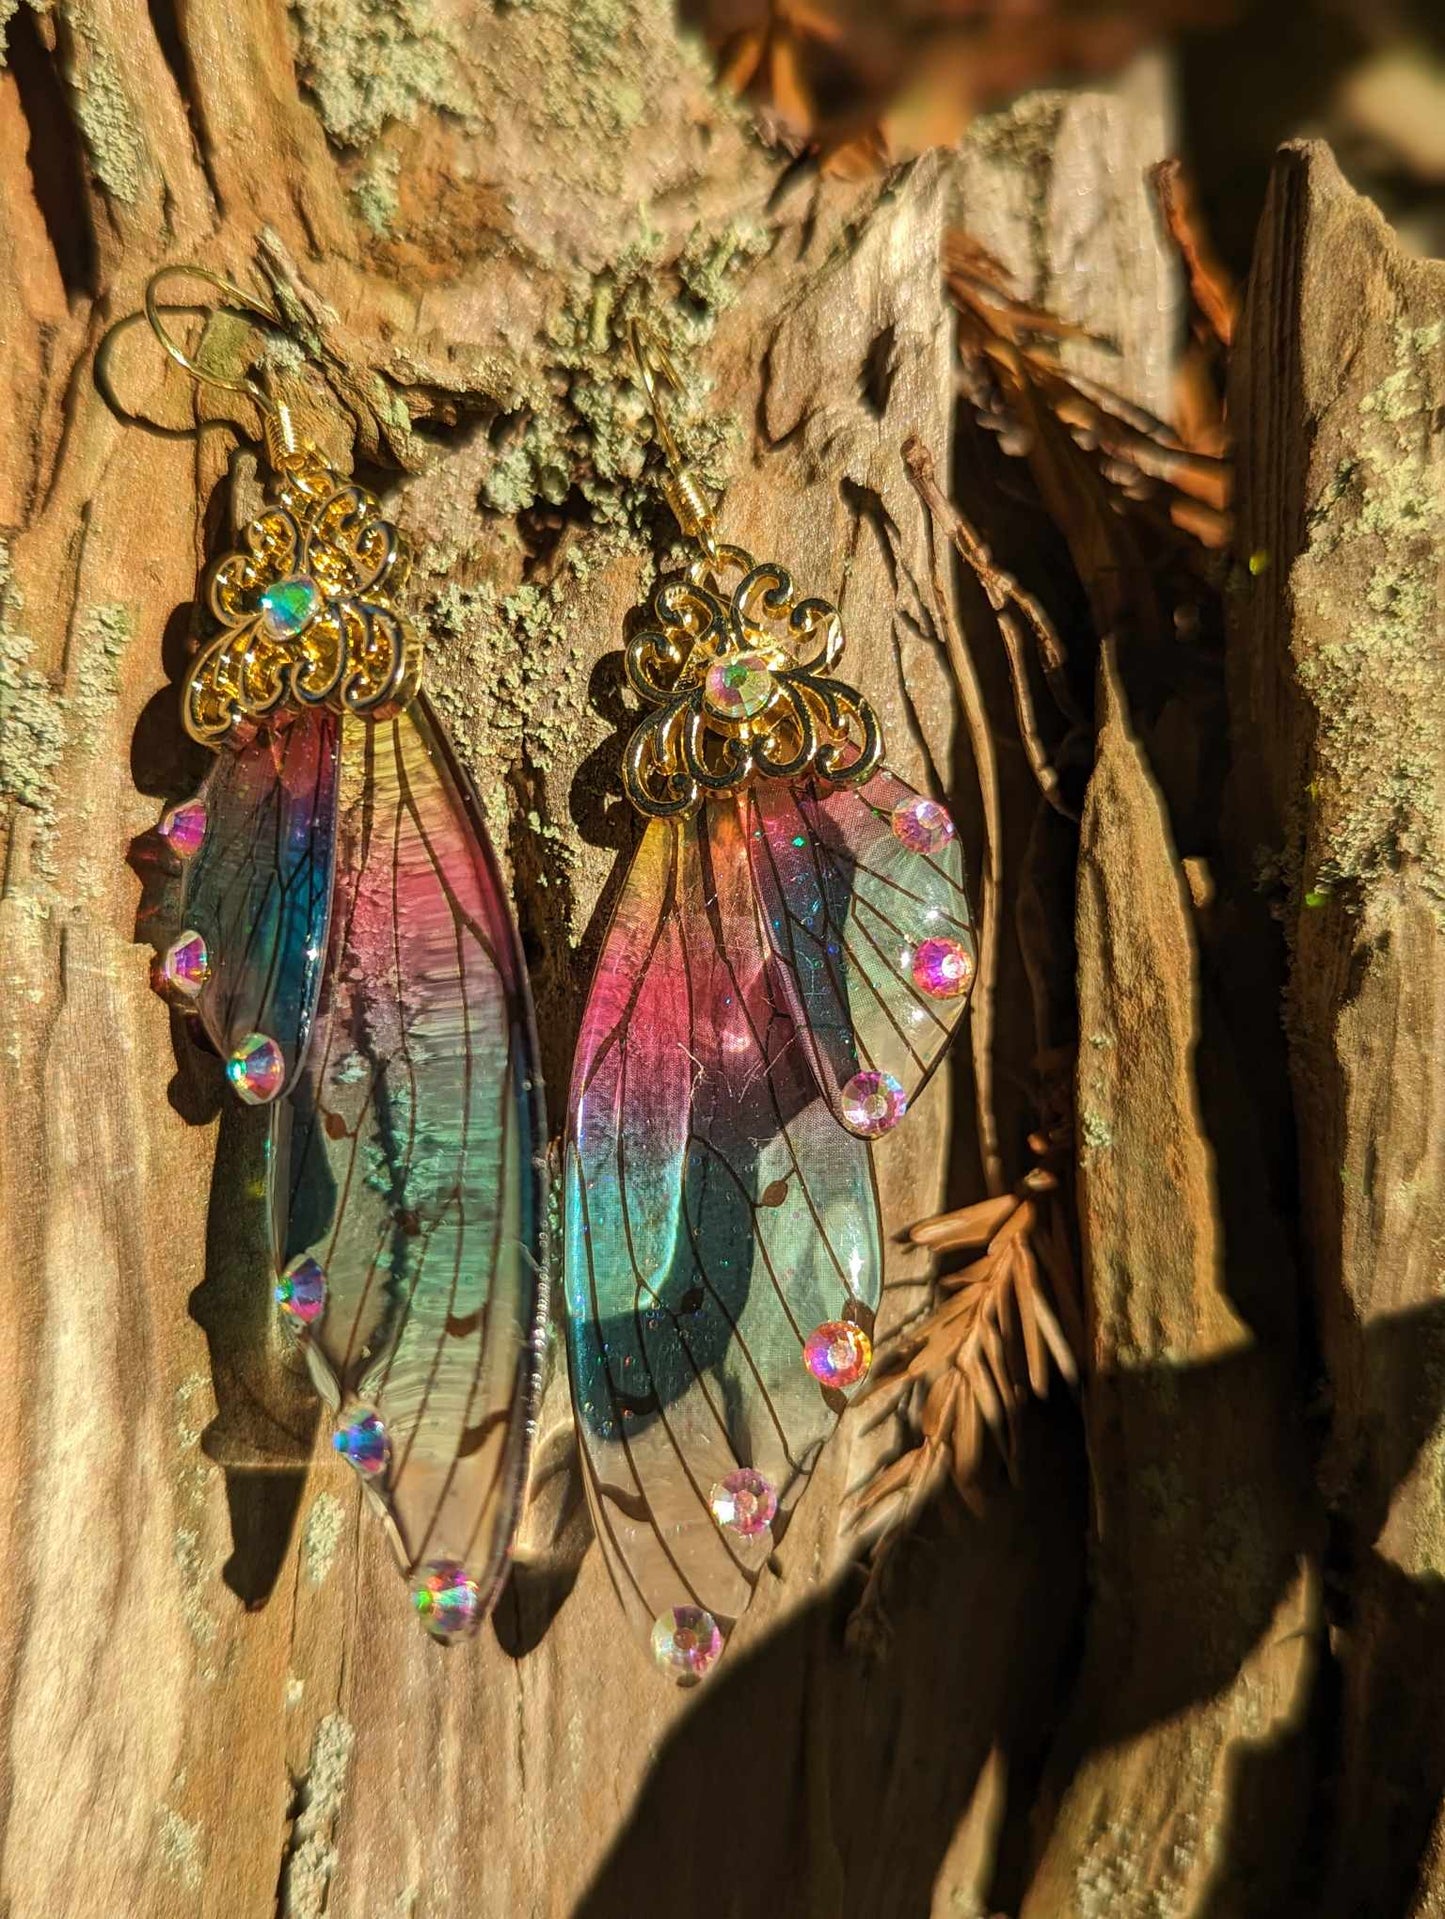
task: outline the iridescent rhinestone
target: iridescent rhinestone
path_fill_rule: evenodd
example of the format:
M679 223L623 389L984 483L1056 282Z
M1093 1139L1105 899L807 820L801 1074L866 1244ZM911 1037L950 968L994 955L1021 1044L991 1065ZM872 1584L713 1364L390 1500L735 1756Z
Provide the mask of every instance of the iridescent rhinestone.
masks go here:
M723 1648L723 1636L713 1616L706 1610L692 1606L677 1606L658 1616L652 1631L651 1643L654 1659L660 1667L681 1677L699 1678L715 1663Z
M282 1272L275 1289L275 1301L287 1315L307 1325L314 1323L322 1315L326 1302L326 1277L323 1267L308 1255L301 1255L291 1261Z
M169 808L159 823L157 830L178 857L186 861L195 855L203 842L208 820L206 805L199 799L193 799Z
M320 603L321 595L314 581L305 576L297 575L273 583L260 594L259 606L263 623L273 638L282 640L294 637L301 632L313 617Z
M739 1468L712 1486L709 1496L710 1509L719 1525L744 1537L753 1537L767 1531L777 1511L776 1494L770 1480L752 1468Z
M804 1364L813 1377L826 1387L845 1389L857 1384L869 1371L872 1359L872 1342L867 1332L852 1321L838 1320L821 1323L809 1336L803 1348Z
M875 1138L890 1130L901 1120L907 1109L907 1097L900 1082L890 1073L866 1069L856 1074L846 1082L841 1091L841 1111L845 1123L852 1132L864 1137Z
M915 950L912 962L912 976L922 991L937 999L948 1000L960 997L970 989L974 975L974 959L968 948L957 940L946 937L934 937L922 941Z
M938 802L919 795L911 795L895 804L891 814L892 830L899 841L910 850L922 854L933 854L941 851L954 836L955 828L948 811Z
M187 1000L195 1000L210 976L209 956L205 940L197 931L187 929L167 950L160 963L160 974L165 986L175 995Z
M379 1416L371 1411L357 1415L333 1435L333 1447L364 1477L374 1477L384 1472L388 1461L389 1443L384 1425Z
M457 1561L437 1558L423 1567L412 1589L412 1603L426 1631L441 1643L450 1643L470 1635L477 1629L482 1617L481 1588Z
M226 1065L227 1076L241 1099L249 1104L261 1104L273 1099L281 1089L285 1078L285 1060L277 1041L264 1034L257 1032L246 1035L231 1054Z
M716 661L708 668L704 681L703 696L706 707L718 717L731 722L737 722L755 717L764 710L773 696L774 680L765 656L757 652L746 652Z

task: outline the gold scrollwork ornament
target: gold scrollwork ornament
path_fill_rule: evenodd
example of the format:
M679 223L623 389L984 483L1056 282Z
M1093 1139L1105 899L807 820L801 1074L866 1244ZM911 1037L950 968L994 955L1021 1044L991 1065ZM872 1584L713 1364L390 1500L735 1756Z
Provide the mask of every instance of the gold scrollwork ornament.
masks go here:
M845 642L836 608L823 599L797 596L790 573L774 562L757 563L741 548L716 544L683 573L660 583L649 600L645 623L628 645L625 664L630 685L655 710L636 727L624 758L624 785L633 804L647 817L671 817L693 812L705 796L735 792L757 778L795 780L813 775L833 785L862 784L877 770L884 752L880 726L871 706L858 691L831 675Z
M199 652L191 667L184 698L184 722L193 738L210 745L239 743L285 708L324 705L359 717L384 718L402 709L417 689L420 651L394 599L410 567L405 545L371 493L333 470L312 446L302 444L277 453L270 503L244 530L241 547L220 559L210 581L209 606L221 629Z

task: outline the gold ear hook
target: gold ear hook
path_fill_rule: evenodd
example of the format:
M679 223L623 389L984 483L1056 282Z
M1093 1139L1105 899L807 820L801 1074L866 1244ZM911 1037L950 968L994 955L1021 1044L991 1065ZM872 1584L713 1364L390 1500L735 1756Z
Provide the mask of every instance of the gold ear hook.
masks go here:
M682 454L660 398L659 379L677 395L683 392L683 383L667 349L652 330L635 317L629 323L629 340L653 418L655 434L670 470L662 488L685 536L698 540L711 559L718 555L714 513L698 480Z
M257 404L265 419L268 448L274 462L278 451L295 452L297 441L290 409L247 374L235 380L208 371L186 353L163 322L157 290L166 279L181 277L203 281L223 295L221 305L277 328L285 327L281 314L260 296L247 292L225 277L196 262L165 265L151 275L145 287L144 308L148 322L167 355L199 382L224 390L243 393Z

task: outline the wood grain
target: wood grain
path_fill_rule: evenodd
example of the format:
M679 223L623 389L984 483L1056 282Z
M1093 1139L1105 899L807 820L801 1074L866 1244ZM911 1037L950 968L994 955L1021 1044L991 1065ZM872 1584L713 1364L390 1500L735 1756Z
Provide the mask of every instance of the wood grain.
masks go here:
M1372 204L1348 188L1326 148L1300 144L1281 153L1271 186L1234 376L1235 403L1253 423L1242 474L1241 551L1254 557L1254 582L1241 598L1231 665L1236 714L1251 761L1241 809L1290 947L1288 1026L1311 1312L1329 1390L1319 1473L1337 1585L1329 1623L1340 1696L1332 1834L1321 1876L1320 1911L1433 1914L1445 1898L1437 1819L1445 1765L1437 1655L1445 1545L1441 1500L1441 1248L1445 1241L1445 835L1445 668L1438 607L1445 578L1444 266L1407 257Z
M1287 1255L1259 1179L1259 1160L1236 1137L1253 1116L1196 1057L1203 1044L1228 1045L1217 1018L1207 1021L1195 914L1164 802L1133 724L1112 645L1101 654L1096 757L1081 827L1078 910L1080 1036L1077 1087L1079 1206L1092 1343L1087 1419L1096 1519L1093 1604L1078 1688L1056 1759L1070 1779L1023 1909L1024 1915L1171 1912L1284 1910L1308 1803L1309 1768L1285 1760L1268 1781L1251 1770L1252 1753L1285 1740L1310 1697L1319 1646L1320 1575L1309 1537L1302 1454L1291 1430L1290 1350L1277 1320L1264 1334L1251 1328L1236 1305L1261 1267L1288 1273ZM1272 1831L1265 1849L1252 1843L1250 1797L1268 1783ZM1249 1235L1229 1233L1247 1208Z
M195 576L259 497L249 410L169 370L135 313L150 270L188 256L277 287L320 375L280 366L329 451L358 459L417 547L414 608L431 630L430 683L482 788L532 957L549 1080L561 1088L608 887L632 832L617 799L620 637L668 534L637 479L644 429L614 405L618 344L606 314L640 287L690 329L688 429L729 488L726 529L841 603L854 671L888 724L894 764L969 801L948 680L920 591L926 537L898 450L917 431L947 466L955 412L952 331L938 261L958 178L955 155L861 184L787 174L708 86L665 7L246 6L81 0L13 17L0 89L0 308L6 321L3 886L5 1100L0 1135L7 1245L3 1674L4 1902L13 1915L185 1915L845 1911L886 1916L982 1909L1009 1817L1010 1770L1036 1766L1079 1603L1079 1456L1066 1412L1039 1427L1033 1469L977 1523L941 1512L900 1560L887 1605L892 1650L864 1658L843 1642L853 1595L836 1507L890 1435L842 1434L714 1685L684 1699L626 1642L579 1507L563 1381L554 1359L532 1512L515 1581L481 1643L448 1659L411 1629L388 1560L265 1313L258 1131L223 1106L216 1064L193 1052L147 988L149 894L126 850L200 770L175 717ZM890 1231L940 1204L949 1175L951 1085L941 1077L880 1167ZM924 1299L926 1258L902 1245L890 1252L890 1317ZM234 370L257 344L235 321L212 322L204 351ZM911 1833L905 1856L874 1837L895 1824Z
M874 1644L847 1642L857 1585L838 1505L898 1435L846 1421L723 1668L691 1697L665 1687L625 1636L581 1507L563 1373L554 1348L533 1499L512 1584L481 1642L448 1658L410 1628L389 1559L266 1312L259 1138L146 986L155 899L127 849L201 770L176 715L196 575L259 499L254 417L168 368L135 312L152 269L189 256L273 287L309 362L276 364L327 449L380 489L412 542L431 686L484 797L531 959L549 1084L564 1087L582 994L632 825L618 796L621 635L667 549L637 396L618 382L619 312L641 301L683 335L687 445L726 491L725 531L841 605L853 673L883 716L895 766L951 795L978 870L978 812L929 590L929 539L900 452L918 434L1011 570L1044 593L1088 549L959 410L941 238L960 219L1033 297L1100 336L1065 344L1067 363L1168 411L1179 288L1143 182L1169 141L1162 71L1146 62L1112 96L1037 95L894 175L843 181L765 150L658 0L56 2L9 18L0 90L2 956L5 1501L0 1510L0 1899L14 1919L478 1914L1097 1918L1270 1913L1430 1913L1445 1897L1436 1824L1442 1784L1439 1247L1444 1243L1440 591L1443 269L1408 260L1315 148L1281 158L1234 369L1242 519L1226 657L1125 617L1136 581L1073 577L1051 597L1099 732L1081 831L1042 810L1017 731L1004 657L980 595L951 580L1000 740L1006 938L996 1069L1010 1177L1022 1170L1039 1054L1078 1045L1079 1222L1091 1343L1084 1413L1055 1403L1024 1422L1018 1485L992 1484L981 1520L942 1500L892 1560ZM878 1159L888 1230L979 1192L963 1051ZM891 1244L885 1330L927 1299L926 1257ZM234 371L259 345L239 321L213 320L204 349Z

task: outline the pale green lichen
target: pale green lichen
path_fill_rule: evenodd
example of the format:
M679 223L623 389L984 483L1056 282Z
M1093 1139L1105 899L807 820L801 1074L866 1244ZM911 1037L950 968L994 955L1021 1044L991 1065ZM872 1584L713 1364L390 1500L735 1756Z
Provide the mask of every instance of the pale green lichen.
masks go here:
M9 24L18 8L19 0L0 0L0 69L4 68L6 60L7 39Z
M29 813L34 823L26 843L26 867L13 882L17 894L37 917L48 917L58 907L75 907L95 898L104 889L100 862L88 858L86 827L98 804L94 782L78 785L72 811L80 852L63 892L57 884L57 781L67 752L86 762L107 748L107 734L116 710L123 654L134 633L134 612L121 602L107 602L76 614L62 688L33 666L34 642L22 628L23 600L11 574L8 550L0 542L0 813Z
M189 1451L198 1447L215 1405L213 1384L207 1371L195 1371L177 1385L173 1398L174 1432L181 1451Z
M569 144L586 162L582 187L603 193L618 189L639 128L645 127L650 103L675 75L692 73L703 87L710 77L691 37L679 34L673 9L663 0L493 0L498 23L511 30L499 36L504 57L489 61L489 85L508 112L524 116L541 142L560 129L576 138ZM557 159L567 169L573 155L564 146Z
M646 226L608 269L570 284L551 323L542 377L553 404L533 407L512 439L505 439L483 489L484 502L499 513L514 515L539 504L558 506L576 490L594 529L610 529L631 542L656 508L656 491L644 478L652 432L646 396L630 371L629 326L638 321L659 339L676 364L684 390L668 397L669 416L683 452L705 487L722 490L735 422L708 405L709 389L697 369L697 356L737 292L748 265L765 251L769 236L760 226L738 223L717 232L697 228L677 256L667 258L662 236Z
M563 30L564 60L549 63L544 91L545 109L557 125L570 129L588 125L615 139L632 130L643 119L646 103L641 77L646 67L637 33L638 11L632 0L535 0L534 12L551 12Z
M1126 1817L1116 1817L1090 1836L1088 1847L1074 1868L1074 1899L1071 1910L1076 1919L1116 1919L1127 1912L1134 1919L1180 1919L1189 1908L1192 1878L1199 1849L1199 1822L1197 1812L1179 1798L1171 1811L1167 1845L1157 1831L1142 1832ZM1208 1782L1199 1779L1188 1782L1193 1794L1202 1794Z
M100 744L105 728L114 711L119 688L120 661L136 629L132 610L119 601L98 605L83 618L79 628L79 648L73 690L68 701L75 741L88 754Z
M434 687L435 697L460 740L480 735L489 742L494 770L474 765L492 833L504 842L509 820L508 798L497 769L516 766L526 756L534 764L575 759L579 731L590 723L585 687L591 657L576 626L583 613L575 594L575 576L570 567L547 585L524 584L505 596L486 585L467 588L449 582L438 589L428 608L433 626L452 642L448 681ZM539 836L546 858L537 882L543 886L564 881L573 852L565 835L550 831Z
M1005 159L1019 166L1032 167L1052 161L1059 121L1070 99L1063 91L1045 89L1028 92L1002 111L977 117L967 131L967 147L992 158Z
M315 1729L307 1771L298 1786L298 1805L280 1889L277 1911L278 1919L321 1919L327 1904L330 1883L338 1858L331 1840L332 1830L343 1805L350 1760L356 1731L343 1716L335 1712L322 1719Z
M366 148L388 123L414 124L423 109L442 109L466 118L474 103L457 45L425 0L293 0L300 77L316 104L324 128L338 147Z
M200 1892L204 1877L204 1853L203 1830L199 1822L189 1822L172 1808L162 1807L158 1839L158 1848L162 1865L190 1893Z
M330 1572L344 1531L346 1513L342 1501L333 1493L323 1490L316 1497L308 1514L302 1533L301 1556L305 1577L312 1587L321 1587Z
M400 155L385 148L378 148L370 154L354 180L351 191L359 213L372 232L380 236L390 231L398 212L401 163Z
M1432 450L1443 323L1415 329L1398 322L1394 335L1394 370L1360 402L1356 443L1309 514L1307 547L1295 567L1295 602L1307 610L1303 642L1297 646L1297 674L1316 714L1309 892L1324 897L1346 881L1365 884L1409 866L1445 908L1445 795L1440 788L1439 731L1445 699L1438 658L1438 579L1445 538L1445 476ZM1363 598L1343 600L1363 577Z
M210 1476L198 1454L202 1435L215 1406L213 1385L208 1373L199 1370L179 1381L172 1398L172 1417L177 1456L174 1472L175 1500L179 1521L172 1537L172 1554L177 1573L176 1609L198 1648L209 1655L218 1640L219 1622L207 1603L210 1584L219 1566L204 1542L211 1487ZM200 1667L201 1678L215 1681L221 1670L209 1656Z
M1110 1147L1113 1143L1113 1135L1110 1127L1102 1117L1091 1111L1085 1111L1081 1116L1081 1136L1083 1145L1089 1149L1101 1151Z
M139 196L145 149L138 115L112 63L111 56L83 9L73 8L66 15L75 35L75 52L68 75L72 87L76 119L97 179L114 199L131 205Z
M1028 236L1027 258L1038 264L1052 257L1047 229L1049 199L1060 123L1069 97L1056 89L1027 93L1003 111L977 118L970 127L962 146L962 191L967 197L970 162L981 160L990 177L989 197L995 196L1007 180L1005 207L1022 220ZM1040 297L1044 289L1036 285L1030 291Z
M65 743L63 712L48 679L31 666L35 643L14 624L23 612L23 601L11 575L8 550L0 544L0 800L28 807L48 823L53 821L55 771Z
M202 1548L200 1532L195 1526L185 1525L175 1529L172 1543L174 1564L179 1575L178 1610L198 1646L208 1648L214 1644L217 1632L217 1622L204 1603L203 1594L210 1568Z
M582 628L587 602L577 590L593 570L626 554L638 565L638 599L650 590L656 565L677 557L677 528L659 490L660 466L650 409L633 362L629 332L635 320L665 347L677 369L682 391L665 395L668 420L685 459L705 493L723 493L739 422L711 401L700 352L769 239L755 224L695 231L677 253L646 223L610 267L567 285L551 321L530 404L496 423L494 459L481 484L481 503L503 520L551 508L567 528L548 578L525 582L507 593L445 579L451 556L439 550L426 560L438 582L425 609L433 628L450 639L445 672L431 683L477 779L492 832L505 840L510 812L506 778L518 769L578 764L597 734L586 683L596 653ZM532 885L568 891L580 850L564 836L538 836ZM488 765L475 764L465 743L479 737L488 742ZM557 915L574 936L564 902ZM674 547L658 554L657 534Z

